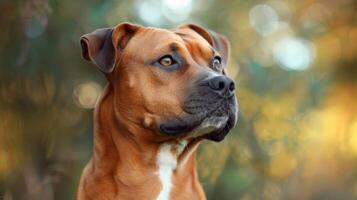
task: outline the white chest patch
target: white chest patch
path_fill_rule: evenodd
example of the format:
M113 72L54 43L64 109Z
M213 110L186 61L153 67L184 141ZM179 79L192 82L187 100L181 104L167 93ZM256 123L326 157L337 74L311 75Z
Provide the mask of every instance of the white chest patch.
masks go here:
M180 154L183 150L187 144L186 140L181 142L181 143L176 145L172 144L162 144L159 149L159 151L157 157L157 163L158 169L157 173L159 177L161 184L162 187L160 192L156 200L169 200L172 187L172 176L173 170L175 170L177 166L177 159Z

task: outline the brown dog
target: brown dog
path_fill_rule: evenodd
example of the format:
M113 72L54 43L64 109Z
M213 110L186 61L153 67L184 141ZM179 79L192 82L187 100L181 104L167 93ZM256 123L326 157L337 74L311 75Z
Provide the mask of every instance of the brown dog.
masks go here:
M224 67L227 63L229 52L229 43L225 38L218 34L195 25L185 25L173 30L145 27L127 23L122 23L114 28L100 29L81 37L82 54L85 59L95 64L106 76L108 84L94 112L94 143L93 156L83 171L76 197L79 200L96 199L110 200L115 199L156 200L184 200L205 199L205 195L197 177L195 158L195 150L199 142L203 139L221 141L236 123L237 105L234 90L234 82L226 76Z

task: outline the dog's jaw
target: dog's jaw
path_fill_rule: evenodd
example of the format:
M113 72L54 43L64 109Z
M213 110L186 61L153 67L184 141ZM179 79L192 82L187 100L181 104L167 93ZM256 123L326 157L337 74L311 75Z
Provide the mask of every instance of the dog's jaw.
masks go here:
M187 135L190 137L198 137L211 132L215 130L221 129L226 123L228 119L229 118L225 116L223 117L209 117L203 120L201 124Z

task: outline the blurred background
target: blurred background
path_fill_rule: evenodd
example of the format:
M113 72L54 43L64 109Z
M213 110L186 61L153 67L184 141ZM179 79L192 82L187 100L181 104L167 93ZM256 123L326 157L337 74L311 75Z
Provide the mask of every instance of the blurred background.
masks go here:
M357 199L357 19L357 2L353 0L270 0L266 1L246 0L79 0L0 0L0 199L7 200L27 199L32 200L72 199L82 170L91 155L92 143L92 109L106 82L104 76L94 67L80 58L79 36L98 28L113 26L126 20L148 26L172 28L179 24L190 22L199 24L227 36L231 42L232 54L228 70L230 76L236 80L240 109L238 125L222 143L203 142L198 150L199 174L209 200L348 200Z

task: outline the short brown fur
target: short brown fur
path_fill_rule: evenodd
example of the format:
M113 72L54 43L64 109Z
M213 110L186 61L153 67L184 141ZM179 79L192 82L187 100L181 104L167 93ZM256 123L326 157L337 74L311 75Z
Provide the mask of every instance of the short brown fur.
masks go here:
M166 117L179 116L182 112L182 105L186 91L192 79L202 70L210 70L205 62L214 54L211 44L197 33L189 28L185 27L172 31L161 29L140 27L129 34L136 34L131 38L126 38L125 49L116 51L115 66L112 72L106 74L109 83L105 88L102 96L96 107L94 115L94 140L93 157L86 166L81 177L76 199L80 200L121 199L156 199L162 187L156 172L157 170L156 161L159 146L163 143L177 143L180 137L173 137L160 134L156 125L158 121ZM201 200L206 199L196 171L195 151L202 138L186 138L190 142L178 159L178 166L172 175L173 187L170 194L171 200L197 199ZM187 63L185 67L174 73L168 73L153 67L149 67L148 61L170 51L169 46L174 44ZM112 38L117 38L116 34L123 34L114 29Z

